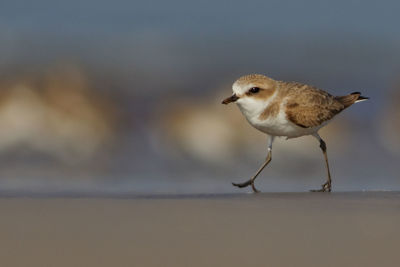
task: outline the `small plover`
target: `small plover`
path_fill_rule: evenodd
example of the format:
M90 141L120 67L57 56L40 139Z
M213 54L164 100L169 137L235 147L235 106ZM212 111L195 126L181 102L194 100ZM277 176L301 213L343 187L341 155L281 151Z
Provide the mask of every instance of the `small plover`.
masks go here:
M326 144L317 131L327 124L336 115L353 104L368 99L357 92L352 93L344 96L333 96L326 92L315 87L296 82L290 82L278 81L257 73L240 77L232 86L233 91L233 95L223 100L221 104L237 103L238 107L247 120L252 126L268 135L268 154L265 162L252 178L242 183L233 183L233 185L242 188L251 185L254 192L258 192L254 184L256 178L272 159L272 144L275 137L295 138L307 135L312 135L318 140L325 159L327 174L327 181L323 184L321 189L310 191L317 192L330 192L332 187L332 183L328 160Z

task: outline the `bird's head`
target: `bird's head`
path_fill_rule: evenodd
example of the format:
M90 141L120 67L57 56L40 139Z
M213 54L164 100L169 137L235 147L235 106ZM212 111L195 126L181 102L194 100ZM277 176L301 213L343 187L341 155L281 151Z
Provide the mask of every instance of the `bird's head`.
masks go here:
M223 100L221 104L228 104L232 102L236 102L241 110L245 113L253 114L262 112L268 104L268 100L273 96L276 90L276 81L263 75L257 74L253 74L247 75L241 77L235 81L232 87L233 95Z

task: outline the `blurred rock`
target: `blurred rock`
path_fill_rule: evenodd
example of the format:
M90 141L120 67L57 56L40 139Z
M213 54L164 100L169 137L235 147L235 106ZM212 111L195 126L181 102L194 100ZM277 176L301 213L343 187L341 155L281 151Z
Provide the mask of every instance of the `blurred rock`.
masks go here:
M386 150L395 155L399 156L400 154L400 101L400 92L396 91L392 91L389 95L389 98L386 105L384 105L384 109L379 119L380 127L377 127L378 131L379 139L382 144Z
M90 87L86 78L78 68L68 67L49 71L45 74L17 77L10 81L3 81L0 85L0 153L5 153L15 149L26 149L45 154L67 163L75 163L91 159L109 141L113 134L112 111L112 104Z

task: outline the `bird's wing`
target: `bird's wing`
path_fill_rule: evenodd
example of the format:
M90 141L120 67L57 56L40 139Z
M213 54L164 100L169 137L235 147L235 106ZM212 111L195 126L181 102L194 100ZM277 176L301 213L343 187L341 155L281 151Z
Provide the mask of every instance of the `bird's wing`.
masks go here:
M289 120L299 126L305 128L316 127L322 124L322 123L331 119L345 108L345 106L331 95L326 92L311 86L297 83L287 83L287 90L286 115Z

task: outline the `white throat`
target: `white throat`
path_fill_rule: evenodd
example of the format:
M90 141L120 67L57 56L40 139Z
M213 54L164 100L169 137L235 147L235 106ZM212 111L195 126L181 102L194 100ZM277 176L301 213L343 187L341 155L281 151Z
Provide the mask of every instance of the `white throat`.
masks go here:
M260 115L269 105L269 104L273 102L277 94L277 92L273 92L275 93L269 98L265 100L249 97L245 97L238 99L237 104L241 111L246 117L249 121L254 122L258 119Z
M263 101L261 100L248 97L247 97L240 99L236 102L239 108L245 117L249 120L250 120L259 116L265 109L268 105L268 101Z

